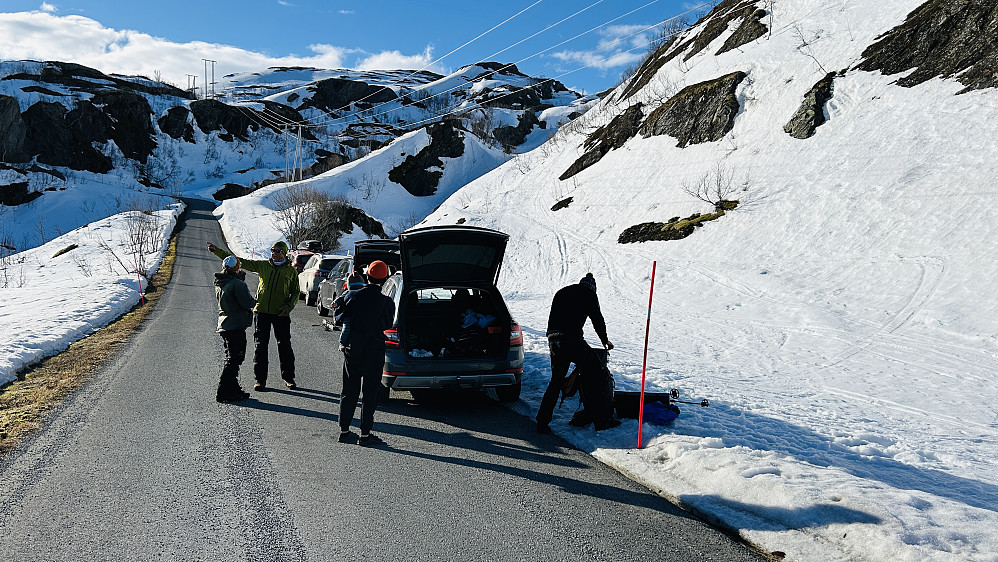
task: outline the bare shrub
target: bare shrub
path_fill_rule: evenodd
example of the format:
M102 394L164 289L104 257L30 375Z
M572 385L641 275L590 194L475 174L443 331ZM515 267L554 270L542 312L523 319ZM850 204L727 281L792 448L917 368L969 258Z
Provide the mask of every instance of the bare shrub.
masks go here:
M715 171L706 173L698 180L692 184L684 182L683 187L684 191L694 197L713 206L717 211L733 209L737 202L733 197L738 188L734 182L734 174L721 164L717 164Z
M341 196L331 198L310 186L292 185L275 194L274 201L276 208L273 220L276 228L285 236L292 247L296 247L302 240L319 240L323 248L329 251L334 251L339 248L341 234L352 229L354 209L348 202L346 198Z

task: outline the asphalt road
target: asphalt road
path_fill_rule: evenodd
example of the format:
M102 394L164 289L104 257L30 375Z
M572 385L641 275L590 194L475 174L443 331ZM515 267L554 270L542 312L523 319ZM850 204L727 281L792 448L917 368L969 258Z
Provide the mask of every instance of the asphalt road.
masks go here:
M552 435L536 435L532 421L480 393L447 393L427 403L415 403L407 393L397 393L376 415L375 431L388 443L383 449L336 443L341 367L333 332L324 331L315 309L300 302L293 315L293 342L298 360L298 390L280 388L275 344L271 342L271 390L238 404L218 404L213 400L222 356L221 338L215 334L216 309L212 283L220 262L205 250L204 240L223 241L208 203L192 205L181 228L175 274L151 317L123 352L59 410L45 429L0 462L0 561L82 560L608 560L759 560L757 554ZM253 386L249 357L239 377L245 389Z

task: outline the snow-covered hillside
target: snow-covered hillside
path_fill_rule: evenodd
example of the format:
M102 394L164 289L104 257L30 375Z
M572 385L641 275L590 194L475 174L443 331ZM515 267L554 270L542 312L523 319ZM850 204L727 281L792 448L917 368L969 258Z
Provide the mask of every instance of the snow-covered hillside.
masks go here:
M460 190L425 221L426 225L466 221L512 234L500 285L530 337L527 403L537 403L548 374L543 333L553 291L593 271L616 348L610 356L618 387L638 389L651 264L658 262L647 372L650 389L678 388L713 401L710 408L687 407L672 427L645 429L646 447L637 452L633 421L610 436L567 428L571 410L555 413L569 439L666 494L740 531L748 539L796 560L998 560L998 475L991 464L998 455L998 273L994 257L998 235L998 135L998 92L993 88L969 89L956 78L967 66L905 88L895 82L911 73L859 69L865 50L922 4L917 0L876 2L802 0L797 2L727 2L670 47L681 51L627 97L629 83L538 150L524 154ZM679 135L637 133L590 166L564 180L558 179L588 150L587 137L639 102L645 119L691 85L705 101L703 84L740 71L732 128L717 139L677 147ZM679 240L621 244L617 238L632 225L716 212L715 207L689 194L706 181L739 205ZM929 2L913 21L940 21L934 41L943 50L954 24L995 29L995 2ZM701 52L686 58L713 23L746 3L764 11L765 33L750 42L716 55L747 18L734 18ZM807 139L798 139L784 131L814 86L834 72L831 98L818 109L827 120ZM965 45L961 65L994 55L989 46ZM703 120L716 123L724 111L715 111Z
M4 219L0 234L4 246L21 252L87 223L122 211L122 201L154 195L229 199L281 180L309 178L366 156L401 137L432 126L502 156L530 150L549 138L563 123L585 111L595 98L583 98L556 81L525 76L512 64L482 62L466 66L447 77L419 71L350 71L290 67L223 77L210 99L195 100L189 92L143 78L108 75L80 65L56 62L0 61L0 205ZM416 197L435 192L432 155L407 162L418 154L393 151L391 162L378 166L406 178L401 184ZM483 173L509 156L480 160L476 152L441 151L452 159L472 158L464 167ZM369 211L367 188L346 196L349 201Z

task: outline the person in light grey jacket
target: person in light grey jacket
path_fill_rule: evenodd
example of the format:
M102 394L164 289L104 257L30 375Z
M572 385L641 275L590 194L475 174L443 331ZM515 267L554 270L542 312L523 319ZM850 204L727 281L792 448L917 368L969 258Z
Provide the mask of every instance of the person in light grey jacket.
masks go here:
M236 402L248 398L249 394L240 387L238 380L239 368L245 358L247 343L245 330L253 324L253 309L256 303L245 282L245 272L240 270L239 258L229 255L222 262L223 270L215 275L215 291L219 310L218 315L217 331L223 339L225 356L216 395L216 402Z

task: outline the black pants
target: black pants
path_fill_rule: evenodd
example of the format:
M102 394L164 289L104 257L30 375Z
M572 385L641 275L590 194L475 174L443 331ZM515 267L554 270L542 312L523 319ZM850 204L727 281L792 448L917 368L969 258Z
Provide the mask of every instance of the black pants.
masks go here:
M245 329L223 331L219 333L223 340L225 356L218 386L218 395L224 395L234 393L240 389L238 381L239 369L245 358L247 343Z
M255 378L258 383L266 383L269 363L268 352L271 327L277 342L281 378L287 381L295 381L295 356L292 348L290 331L291 321L290 316L283 316L256 312L254 316L254 338L255 346L253 362Z
M360 430L362 434L369 434L374 424L374 415L379 397L384 387L381 383L381 376L383 371L385 358L384 349L375 349L353 354L349 349L344 350L343 371L343 384L340 405L339 421L341 430L345 431L349 430L362 388L363 390L363 402L361 406Z
M552 373L551 379L542 399L536 419L538 423L549 424L552 420L554 408L556 404L570 365L574 363L579 370L583 383L583 390L599 389L607 384L606 373L598 356L583 338L550 337L548 341ZM597 396L599 390L590 390L590 403L583 403L595 421L603 421L612 417L612 405L609 409L604 405L605 397Z

